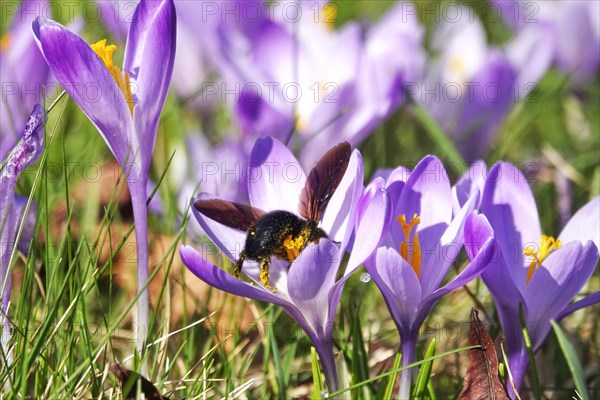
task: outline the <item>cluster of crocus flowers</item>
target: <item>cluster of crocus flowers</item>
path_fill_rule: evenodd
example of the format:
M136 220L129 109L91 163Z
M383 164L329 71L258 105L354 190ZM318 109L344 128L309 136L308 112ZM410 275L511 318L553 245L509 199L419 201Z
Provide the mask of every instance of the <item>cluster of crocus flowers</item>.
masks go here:
M142 350L145 344L148 326L149 300L146 288L148 277L147 186L151 160L161 112L167 95L172 73L175 54L176 30L176 17L173 0L143 1L137 5L129 30L122 70L113 64L112 57L116 47L101 39L91 46L80 37L54 21L38 18L32 26L38 45L55 77L96 127L124 170L131 195L135 224L139 291L137 329L138 334L137 343L138 349Z
M521 387L529 362L521 325L520 308L522 308L534 351L538 350L551 329L551 320L560 320L574 311L600 301L600 292L596 292L574 303L569 304L581 290L590 278L598 262L600 239L600 197L596 197L578 211L567 224L557 238L542 234L535 200L524 175L515 166L501 161L492 168L486 178L480 208L485 217L477 220L472 229L465 233L465 245L469 256L473 257L490 237L495 237L498 247L489 267L482 273L482 278L491 293L498 312L502 330L507 342L509 363L514 385L517 390ZM515 398L512 385L508 385L509 392Z
M363 167L361 154L355 149L351 155L344 175L332 196L318 225L328 236L310 244L291 262L273 258L269 267L269 284L265 285L261 278L258 263L248 260L244 262L242 270L253 283L238 279L212 263L204 256L189 246L183 246L180 252L185 265L203 281L225 292L279 305L284 308L306 333L313 343L323 366L329 388L333 391L338 390L338 378L334 360L332 336L335 316L345 281L350 275L371 253L379 243L387 209L386 192L376 191L368 204L360 200L363 192ZM249 200L252 207L268 212L278 210L298 214L301 193L307 179L304 170L286 146L272 138L262 138L257 141L251 154L249 175L257 178L248 181ZM226 226L195 210L194 214L208 236L230 261L235 263L244 244L247 233ZM342 257L347 248L353 231L355 236L354 242L362 244L352 251L348 264L343 274L339 271ZM371 221L371 227L354 230L354 221L358 214ZM195 200L215 199L214 194L200 193Z
M441 287L442 282L463 246L463 231L469 229L477 215L475 211L479 196L473 196L454 214L452 204L452 189L443 165L436 157L427 156L418 163L412 172L402 167L373 179L366 191L381 190L387 192L391 211L385 224L386 230L381 244L365 264L367 270L380 290L398 330L401 342L402 362L404 366L416 362L416 347L419 329L439 298L478 277L487 265L492 253L489 249L494 247L494 236L487 237L471 263L454 278ZM409 368L401 374L399 398L404 399L409 398L412 372ZM363 217L357 221L358 227L372 224L371 220Z
M13 258L15 247L26 254L34 229L28 229L27 224L32 225L30 220L26 214L28 200L15 194L15 187L20 173L35 162L43 152L45 116L42 105L35 105L27 123L21 140L10 153L0 172L0 291L1 295L0 322L2 329L1 347L4 359L10 360L10 353L6 344L10 335L9 308L11 285L10 265ZM19 238L20 227L24 227Z

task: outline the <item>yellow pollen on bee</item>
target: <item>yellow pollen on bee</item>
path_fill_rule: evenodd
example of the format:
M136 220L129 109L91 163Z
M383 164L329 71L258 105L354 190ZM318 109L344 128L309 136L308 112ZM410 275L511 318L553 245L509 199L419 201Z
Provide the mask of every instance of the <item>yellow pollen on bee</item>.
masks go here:
M285 248L287 255L288 261L292 262L296 259L305 245L306 239L304 235L299 235L298 237L294 238L290 235L286 237L283 243L283 247Z
M133 102L132 98L129 74L126 72L123 74L118 67L114 66L112 61L113 53L117 50L117 46L113 44L107 45L107 39L103 39L91 45L92 50L96 53L103 62L123 94L128 105L131 114L133 117Z
M418 232L415 231L412 237L412 242L410 236L411 233L420 222L420 217L416 214L414 214L410 222L407 223L405 214L401 214L397 219L401 226L402 231L404 235L404 240L400 244L400 254L403 258L406 261L410 264L418 277L420 277L420 272L422 260L422 255L418 236Z
M530 246L525 249L523 255L532 257L532 261L530 263L526 280L527 285L529 283L535 271L541 266L544 261L553 250L563 247L562 246L561 240L557 240L553 237L545 235L541 235L540 245L537 250Z

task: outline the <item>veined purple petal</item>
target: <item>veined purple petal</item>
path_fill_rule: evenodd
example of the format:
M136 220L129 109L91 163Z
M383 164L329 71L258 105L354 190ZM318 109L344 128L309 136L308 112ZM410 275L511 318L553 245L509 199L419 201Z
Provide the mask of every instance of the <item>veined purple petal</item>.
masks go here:
M584 243L589 240L593 241L599 249L600 247L600 197L599 195L577 211L563 229L558 238L564 244L574 241L580 241Z
M198 211L192 206L192 211L204 231L213 242L233 263L238 259L240 253L244 247L245 243L246 233L226 226L207 217ZM194 201L202 199L210 199L217 198L216 196L202 192L197 195Z
M210 285L220 290L236 295L281 305L290 305L274 294L261 286L255 285L251 285L239 279L237 279L208 261L194 249L188 246L182 246L180 249L180 254L183 261L187 268L199 278Z
M175 7L172 0L150 1L142 0L137 7L130 27L124 61L124 71L128 72L133 83L132 94L134 98L134 120L136 129L137 139L140 145L140 154L142 161L142 170L146 171L149 166L154 145L159 119L167 94L172 74L175 55L176 33L176 16Z
M54 21L38 18L33 24L33 30L41 50L52 72L66 91L74 100L97 128L121 165L127 162L133 162L138 156L139 144L135 142L134 129L130 112L122 92L104 64L87 43L74 33Z
M382 293L391 315L400 331L418 329L414 324L418 307L421 301L421 286L418 277L413 269L398 253L395 249L384 247L380 247L372 257L368 259L365 265L369 273Z
M504 162L499 162L491 169L485 186L482 200L481 209L491 224L505 260L515 283L521 293L525 293L527 270L524 260L523 252L527 246L538 246L541 238L541 231L536 204L533 195L525 177L514 165Z
M279 210L285 210L297 214L300 194L304 186L306 178L303 168L288 148L277 140L267 137L257 139L251 154L248 172L248 187L250 202L252 206L268 211Z
M559 314L578 293L590 278L597 264L599 255L597 247L591 240L584 246L579 242L570 242L563 247L552 252L543 263L535 272L530 281L524 297L528 307L527 321L536 325L537 331L532 334L532 341L535 347L539 347L550 329L550 320L556 318Z
M336 276L343 254L339 246L327 239L321 239L319 244L310 244L291 265L288 274L288 293L291 301L300 311L311 325L312 329L317 332L325 332L327 325L333 322L334 315L329 315L329 293L335 283Z
M377 248L388 231L388 227L390 219L392 206L388 195L384 188L380 188L371 193L367 194L370 198L361 213L360 219L357 219L355 227L354 246L352 250L348 264L344 273L344 277L348 276L370 257Z
M329 202L321 221L322 228L328 233L331 240L341 243L343 250L347 245L354 228L355 217L358 206L359 200L363 190L363 160L359 151L355 149L352 153L345 174Z

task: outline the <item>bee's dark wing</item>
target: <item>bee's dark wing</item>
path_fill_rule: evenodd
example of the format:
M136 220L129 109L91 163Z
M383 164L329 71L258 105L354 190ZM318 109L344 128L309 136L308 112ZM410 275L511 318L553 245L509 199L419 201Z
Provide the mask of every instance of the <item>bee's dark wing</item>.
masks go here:
M257 222L265 213L263 210L246 205L219 199L199 199L194 204L195 209L207 217L226 226L242 231L247 231L253 223Z
M300 196L299 212L301 216L310 220L319 221L326 208L329 201L343 177L347 168L351 154L351 147L348 142L342 142L328 151L318 162L310 172Z

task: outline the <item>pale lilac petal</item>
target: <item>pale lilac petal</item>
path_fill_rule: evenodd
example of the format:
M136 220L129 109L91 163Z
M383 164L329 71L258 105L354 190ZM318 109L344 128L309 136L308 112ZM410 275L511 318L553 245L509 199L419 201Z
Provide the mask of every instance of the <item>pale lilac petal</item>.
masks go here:
M466 173L462 175L459 181L452 187L453 201L453 210L455 216L459 211L471 196L476 192L483 194L483 190L488 173L486 163L481 160L477 160L471 165Z
M237 279L208 261L194 249L188 246L182 246L180 249L180 255L187 268L199 278L208 284L218 289L232 294L257 300L282 305L286 303L274 294L261 286L249 284L239 279Z
M496 244L495 239L492 235L481 246L479 251L471 261L469 265L448 283L444 286L436 290L423 300L419 308L417 320L420 324L431 311L438 299L446 294L463 286L479 276L482 272L491 267L493 261L500 258L496 251ZM476 214L471 214L467 224L469 232L474 229L473 225L481 224L481 221L472 221L477 218ZM472 237L471 232L468 237Z
M137 144L130 142L134 136L134 129L130 112L122 92L104 64L87 43L83 41L80 37L54 21L38 18L33 24L33 30L41 50L52 72L66 91L74 100L97 128L121 165L127 161L132 162L137 155L129 152L138 150Z
M363 162L361 154L358 150L354 150L350 158L345 174L329 202L322 219L321 226L328 233L331 240L341 243L344 250L353 231L356 213L359 201L363 188Z
M600 195L589 202L577 211L565 226L558 238L564 244L574 241L580 241L584 243L590 240L594 242L599 249L600 247Z
M336 275L343 255L339 246L327 239L321 239L319 244L310 244L291 265L288 274L288 293L291 301L300 311L315 331L325 331L325 327L330 323L334 316L328 314L328 296L335 283Z
M198 211L192 206L193 213L204 231L218 248L231 260L234 262L238 259L240 253L244 247L246 238L246 233L226 226L207 217ZM194 201L202 199L203 200L217 198L217 197L204 192L198 194Z
M365 264L367 270L379 288L385 300L391 315L399 329L412 329L416 316L417 309L421 301L421 288L419 280L415 272L412 268L398 253L395 249L384 247L380 247L376 252Z
M146 171L149 166L154 145L159 119L167 94L172 74L175 55L176 31L176 18L175 7L172 0L163 0L159 1L141 1L135 11L128 36L123 69L129 73L132 83L132 95L134 99L134 120L139 143L142 160L142 170Z
M251 154L248 175L248 191L251 205L266 211L281 210L298 213L299 198L306 180L304 170L290 150L280 142L269 137L257 139Z
M493 167L488 176L482 200L481 210L486 216L494 230L497 239L510 272L519 290L524 294L528 267L524 263L523 251L528 246L538 246L541 238L541 231L536 204L526 178L514 165L504 162L500 162Z
M597 264L599 255L597 247L591 240L584 246L579 242L570 242L560 249L553 251L535 272L530 281L524 297L528 307L528 322L536 324L538 329L532 336L533 345L540 345L550 329L550 320L556 318L559 314L579 292L591 276Z
M386 190L382 188L372 193L372 196L362 211L362 215L360 219L356 221L354 241L354 245L345 271L343 276L348 276L370 257L380 243L383 237L387 234L392 206Z
M386 190L388 191L390 198L395 202L400 196L400 194L406 183L407 182L411 172L409 169L402 166L399 166L390 172L390 173L386 180Z
M479 201L479 194L477 191L466 203L452 221L440 239L439 246L434 247L436 252L435 257L424 257L421 269L421 274L420 279L422 287L422 296L427 297L438 288L450 268L456 259L462 248L464 241L464 227L466 219L471 215Z

